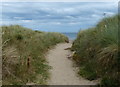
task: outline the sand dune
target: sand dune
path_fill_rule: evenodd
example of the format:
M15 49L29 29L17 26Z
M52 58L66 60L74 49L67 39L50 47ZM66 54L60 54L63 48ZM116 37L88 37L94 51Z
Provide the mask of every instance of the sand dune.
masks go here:
M58 44L54 49L50 50L47 56L47 57L49 64L52 68L50 71L51 75L51 77L49 81L48 80L48 85L94 85L97 83L92 81L91 81L83 79L82 77L77 77L77 75L75 71L74 70L73 64L72 62L67 56L71 54L72 53L68 50L63 50L69 47L71 47L72 44L70 43L60 43L62 44Z

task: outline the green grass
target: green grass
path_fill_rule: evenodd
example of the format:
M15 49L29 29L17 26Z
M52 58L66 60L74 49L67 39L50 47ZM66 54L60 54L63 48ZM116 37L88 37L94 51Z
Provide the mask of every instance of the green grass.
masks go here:
M58 43L64 42L68 41L68 38L65 36L59 33L51 32L52 33L38 31L34 31L18 25L12 25L10 26L2 26L2 31L3 35L2 36L3 48L3 53L2 57L3 61L3 85L11 85L9 84L21 85L21 84L23 85L29 82L29 83L46 84L46 82L49 77L49 73L50 65L49 67L45 58L46 53L50 48ZM29 65L27 64L28 62L28 58L30 61Z
M76 51L73 57L73 58L80 67L83 67L81 68L80 69L79 74L86 78L90 80L95 80L93 79L101 78L101 84L105 86L106 87L110 87L114 85L120 85L119 74L120 76L120 70L118 69L120 65L120 56L118 55L120 52L118 47L120 46L118 40L119 40L118 31L119 30L118 25L118 17L120 17L119 15L116 15L116 16L105 18L100 21L96 26L96 27L80 31L78 34L77 38L73 43L72 50Z

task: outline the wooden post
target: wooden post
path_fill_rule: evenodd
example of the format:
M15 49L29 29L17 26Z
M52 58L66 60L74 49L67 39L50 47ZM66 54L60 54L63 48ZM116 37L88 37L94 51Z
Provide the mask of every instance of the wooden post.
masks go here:
M29 70L30 66L30 54L29 57L27 59L27 67Z
M27 73L30 74L30 54L27 59ZM29 78L27 78L27 82L29 82Z

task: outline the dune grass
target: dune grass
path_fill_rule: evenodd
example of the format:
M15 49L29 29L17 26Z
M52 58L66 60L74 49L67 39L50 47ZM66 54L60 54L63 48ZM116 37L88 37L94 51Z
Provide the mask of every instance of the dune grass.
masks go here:
M18 85L23 85L27 83L33 83L42 84L46 84L46 82L49 77L49 72L50 65L49 67L45 58L46 53L50 48L51 47L57 44L57 43L64 42L68 41L68 38L65 36L59 33L50 32L52 33L38 31L34 31L18 25L13 25L9 26L2 26L2 40L3 48L2 46L3 54L2 52L3 68L3 85L11 85L9 84Z
M99 84L103 86L101 87L111 87L120 85L120 78L119 80L120 72L120 68L119 70L120 62L120 56L117 54L120 54L119 47L120 46L118 40L119 40L118 33L119 28L118 28L120 25L118 27L118 17L120 17L120 15L115 15L117 16L109 17L105 18L100 21L96 26L96 27L89 29L83 30L79 32L77 38L73 43L72 50L76 51L73 57L73 58L80 67L80 71L78 73L84 77L90 80L92 80L96 79L101 78L101 83Z

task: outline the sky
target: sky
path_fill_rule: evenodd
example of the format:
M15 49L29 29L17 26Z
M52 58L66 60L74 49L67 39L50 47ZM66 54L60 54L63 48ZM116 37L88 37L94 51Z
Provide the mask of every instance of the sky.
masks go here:
M0 10L1 13L2 11L2 14L0 14L0 25L11 25L18 24L28 28L30 28L34 30L38 30L50 32L77 32L81 29L86 29L92 27L94 27L101 19L105 17L103 14L106 13L106 17L115 15L116 13L117 15L118 8L118 4L114 2L2 2L0 5L2 6L2 10Z

